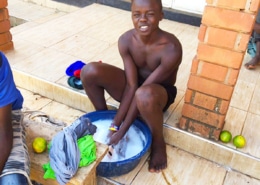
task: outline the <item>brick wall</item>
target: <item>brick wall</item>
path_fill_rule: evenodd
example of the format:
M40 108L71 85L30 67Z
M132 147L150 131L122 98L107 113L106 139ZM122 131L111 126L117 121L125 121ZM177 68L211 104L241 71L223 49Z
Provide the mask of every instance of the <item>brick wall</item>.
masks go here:
M0 0L0 51L4 51L8 50L13 49L12 35L11 35L10 31L11 25L10 25L8 9L6 8L7 6L7 0Z
M207 4L204 10L198 36L199 42L197 49L197 53L192 62L191 73L188 81L186 94L185 95L185 101L182 112L182 117L179 124L180 128L201 136L207 138L217 140L225 122L226 115L234 88L236 84L239 73L247 47L247 46L254 24L259 5L259 0L206 0Z

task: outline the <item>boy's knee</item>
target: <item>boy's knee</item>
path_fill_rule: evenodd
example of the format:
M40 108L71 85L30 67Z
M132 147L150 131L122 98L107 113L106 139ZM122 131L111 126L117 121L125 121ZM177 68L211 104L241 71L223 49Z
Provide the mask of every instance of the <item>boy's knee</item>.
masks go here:
M142 105L146 105L153 102L153 94L152 89L147 86L140 86L142 87L138 88L135 94L135 96L137 104Z
M81 70L81 77L84 81L84 79L88 79L92 77L95 77L98 73L98 67L97 63L93 62L86 64Z

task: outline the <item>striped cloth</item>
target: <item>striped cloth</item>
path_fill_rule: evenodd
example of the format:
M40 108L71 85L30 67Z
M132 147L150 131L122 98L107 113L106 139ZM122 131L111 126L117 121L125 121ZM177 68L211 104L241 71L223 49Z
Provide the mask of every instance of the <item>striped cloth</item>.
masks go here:
M28 180L28 184L32 185L29 177L30 171L30 163L27 145L26 144L25 129L23 124L23 115L21 111L19 110L14 110L13 112L12 110L12 115L13 135L13 149L12 147L11 153L0 176L1 177L5 175L16 173L23 174Z

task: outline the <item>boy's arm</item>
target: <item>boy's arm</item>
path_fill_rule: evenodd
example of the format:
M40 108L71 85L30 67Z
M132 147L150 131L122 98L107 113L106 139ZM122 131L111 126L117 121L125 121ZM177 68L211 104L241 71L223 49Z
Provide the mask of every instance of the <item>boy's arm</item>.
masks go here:
M8 158L10 154L12 148L13 140L12 120L12 105L10 104L6 106L0 108L0 149L1 153L0 158L0 173L1 173Z
M157 67L149 76L144 82L143 85L155 83L156 84L160 84L166 81L169 77L171 75L174 73L176 74L179 66L181 62L182 58L182 47L178 40L177 40L173 46L173 44L166 48L165 49L163 54L162 55L160 63Z
M118 126L120 126L126 115L128 111L133 98L136 90L138 88L137 81L138 80L137 75L137 70L132 58L129 52L128 47L127 35L122 35L119 39L118 45L120 54L124 64L124 68L126 79L126 84L125 89L122 96L119 108L116 115L114 119L114 124Z
M135 93L138 87L138 77L136 65L135 65L131 55L128 49L128 45L129 41L127 40L127 36L124 35L120 37L119 42L119 51L124 63L124 68L126 79L126 84L125 89L123 95L121 99L120 105L114 120L115 125L120 127L119 131L112 133L110 137L109 145L113 145L118 143L126 133L133 121L137 116L138 112L134 98ZM122 121L124 121L123 125ZM127 118L127 123L126 121Z

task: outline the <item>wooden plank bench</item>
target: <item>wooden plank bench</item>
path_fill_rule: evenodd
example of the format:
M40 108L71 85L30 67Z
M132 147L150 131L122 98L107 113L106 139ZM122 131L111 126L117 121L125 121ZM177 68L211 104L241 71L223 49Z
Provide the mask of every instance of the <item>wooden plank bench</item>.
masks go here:
M39 123L34 123L26 124L26 140L30 157L31 165L31 171L30 178L35 181L44 185L59 185L57 181L52 179L43 179L44 173L44 169L43 171L42 165L49 162L49 156L47 151L41 154L37 154L33 152L32 145L33 139L36 137L44 137L49 142L57 132L61 131L61 127ZM86 167L79 168L77 172L73 178L66 185L97 185L96 174L96 168L106 154L108 150L107 145L96 142L97 150L96 154L97 158L93 163Z

